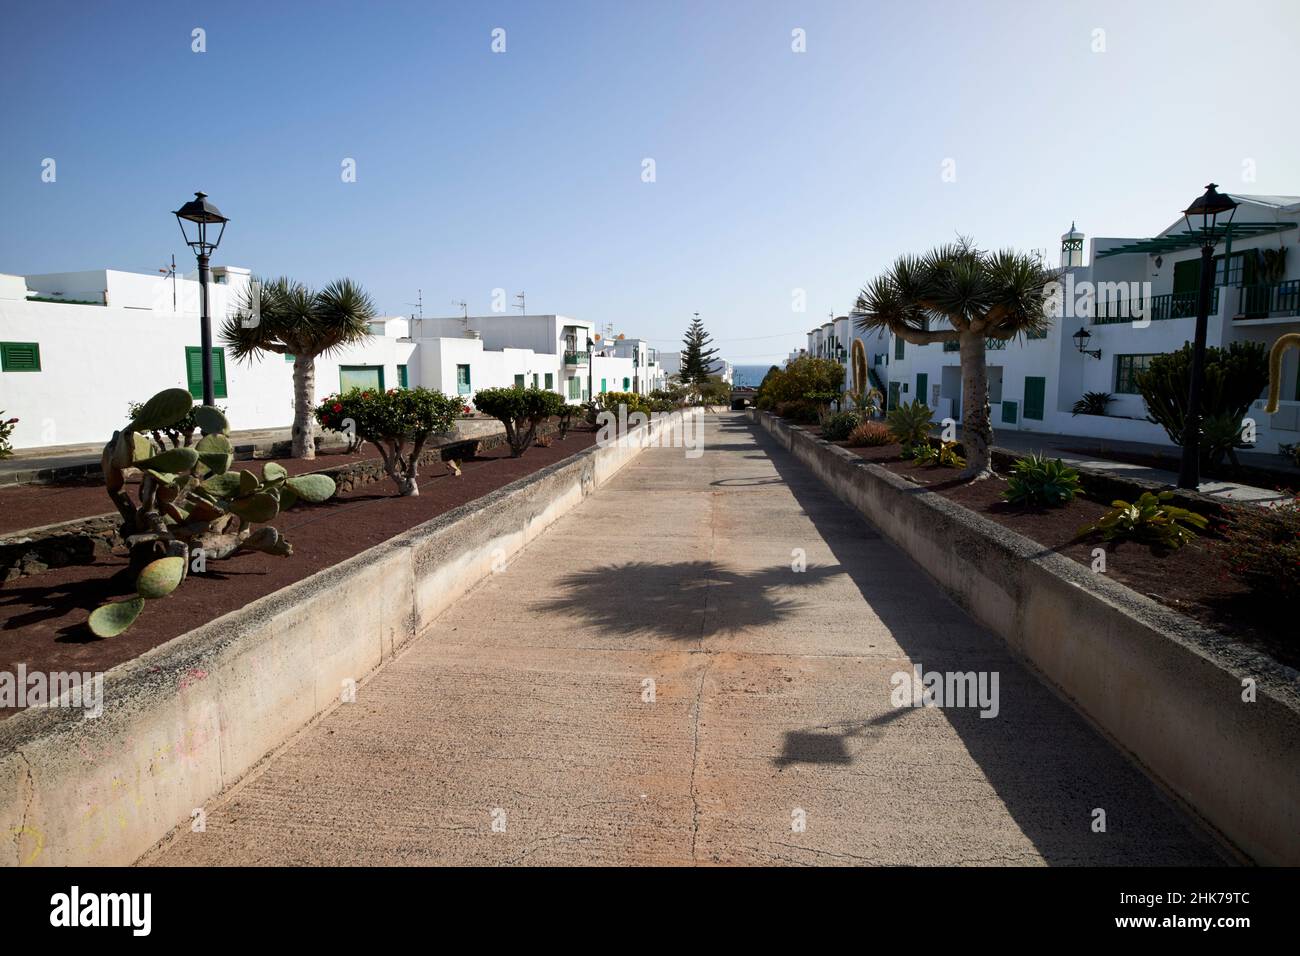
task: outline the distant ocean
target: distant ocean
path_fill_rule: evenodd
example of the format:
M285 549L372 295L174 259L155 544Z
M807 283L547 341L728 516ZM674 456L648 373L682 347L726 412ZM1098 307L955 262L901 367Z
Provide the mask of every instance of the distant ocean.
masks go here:
M771 363L760 365L733 365L733 386L747 386L756 388L760 385L763 378L771 367Z

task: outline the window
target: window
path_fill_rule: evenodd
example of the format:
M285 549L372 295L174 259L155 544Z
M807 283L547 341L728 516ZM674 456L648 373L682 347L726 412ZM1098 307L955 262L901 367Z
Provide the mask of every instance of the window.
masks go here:
M7 372L41 371L39 343L15 342L0 342L0 370Z
M514 387L522 389L525 387L525 375L521 374L514 375Z
M1042 420L1044 412L1045 398L1045 385L1046 381L1044 377L1025 377L1023 418L1027 419Z
M903 360L905 355L905 340L897 336L895 338L895 343L894 356L895 360Z
M553 390L554 386L554 377L553 373L545 373L545 388L548 390Z
M947 340L943 342L942 351L945 352L960 352L960 342L956 340Z
M203 364L201 347L186 347L186 361L188 388L194 398L199 399L203 398ZM224 362L224 349L213 347L211 351L211 359L212 381L214 398L228 398L227 393Z
M570 377L568 380L568 397L572 399L580 398L581 393L581 380L577 377Z
M285 362L290 363L295 363L295 356L290 354L285 354L284 358Z
M1001 421L1005 424L1016 424L1017 420L1018 404L1014 401L1003 401L1001 404Z
M340 366L339 370L340 380L340 393L346 393L355 388L380 391L384 391L384 371L382 366Z
M630 387L630 379L627 377L623 377L623 391L625 392L629 391Z
M1153 355L1147 354L1116 355L1115 382L1115 392L1122 394L1138 394L1136 376L1148 370Z
M538 388L540 384L540 379L538 373L533 373L532 378L532 388Z
M457 395L467 395L471 393L471 376L470 365L466 364L458 364L456 373L457 391Z
M371 335L385 335L385 322L370 322L368 328L368 330Z
M601 386L600 390L601 394L605 394L607 391L607 379L602 377L601 382Z
M404 364L397 365L398 383L400 388L408 388L408 367Z

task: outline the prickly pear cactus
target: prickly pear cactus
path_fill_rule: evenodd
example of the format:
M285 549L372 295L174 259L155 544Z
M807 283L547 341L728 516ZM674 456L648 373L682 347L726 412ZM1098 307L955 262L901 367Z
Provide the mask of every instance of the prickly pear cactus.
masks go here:
M126 428L115 433L103 450L102 466L107 492L123 518L121 533L130 550L132 567L137 571L135 598L103 605L90 615L89 626L96 635L109 638L126 631L141 613L146 601L164 597L177 588L191 570L241 552L258 551L286 557L293 549L276 528L264 524L299 501L319 504L335 494L334 479L318 474L290 477L283 467L270 461L263 465L261 478L250 471L232 471L233 453L226 416L213 407L195 406L187 389L167 389L140 406ZM174 425L192 413L203 435L191 446L161 449L147 436ZM141 479L134 499L126 483L127 469L139 470Z

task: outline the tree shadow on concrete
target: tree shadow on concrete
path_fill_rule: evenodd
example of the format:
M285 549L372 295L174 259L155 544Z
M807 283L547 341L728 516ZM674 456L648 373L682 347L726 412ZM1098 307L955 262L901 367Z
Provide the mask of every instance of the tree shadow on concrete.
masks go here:
M874 576L855 545L862 536L879 534L862 516L839 500L820 479L759 426L737 418L720 426L732 432L747 431L756 448L764 451L839 563L907 656L936 671L1000 671L1000 716L981 719L978 708L944 708L942 712L1021 831L1050 864L1223 865L1227 858L1128 759L1011 654L1001 639L973 623L947 635L905 613L909 605L886 592L897 587L897 576ZM863 721L790 729L775 766L802 764L846 767L871 759L871 739L891 732L891 724L912 711L903 707ZM931 605L952 600L899 550L892 560L914 566L915 601ZM1100 835L1090 830L1093 808L1107 809L1110 831ZM962 827L961 809L954 808L953 826ZM882 685L879 700L887 699L890 687Z
M800 612L806 602L785 596L793 588L812 590L831 577L845 573L841 566L811 566L797 574L787 566L756 570L743 570L725 567L709 561L664 562L628 562L573 572L560 579L556 596L530 606L537 613L556 612L580 618L615 637L646 634L682 640L691 640L771 625Z

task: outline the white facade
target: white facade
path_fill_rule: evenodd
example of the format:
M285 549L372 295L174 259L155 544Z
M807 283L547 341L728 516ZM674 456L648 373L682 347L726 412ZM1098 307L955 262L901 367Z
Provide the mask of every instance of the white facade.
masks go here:
M102 270L23 277L0 274L0 413L20 419L10 440L16 449L103 442L128 420L127 406L168 387L188 388L199 397L199 286L195 280ZM429 319L377 318L365 342L316 359L316 400L356 385L431 387L472 403L473 392L488 387L536 384L575 402L588 400L594 388L621 392L625 380L644 394L663 384L656 353L640 339L593 356L592 323L557 315L492 315ZM292 360L269 352L250 364L236 362L222 346L219 329L250 282L249 269L214 267L210 295L216 374L216 403L225 409L234 430L288 428L293 418Z
M449 395L457 395L471 405L473 392L490 387L533 386L550 390L575 403L587 400L591 394L592 323L559 315L498 315L419 319L413 321L413 340L418 349L418 375L409 384L440 390Z
M1146 420L1145 404L1132 387L1132 374L1149 356L1177 350L1194 336L1196 291L1193 283L1200 248L1179 242L1187 227L1181 218L1151 239L1101 238L1091 240L1089 264L1083 265L1084 236L1073 227L1062 236L1062 260L1068 292L1063 317L1055 319L1044 338L991 343L987 356L991 408L994 427L1170 445L1163 428ZM1223 270L1224 243L1216 249L1216 289L1209 319L1207 345L1223 347L1235 341L1254 341L1270 346L1281 334L1300 331L1300 236L1300 197L1232 196L1240 205L1234 217L1230 269ZM884 380L892 403L922 398L934 409L936 420L961 417L961 371L955 343L920 346L870 332L864 338L870 364ZM1300 357L1290 349L1283 360L1282 404L1277 415L1265 415L1262 396L1248 414L1256 424L1256 451L1276 452L1279 444L1300 441ZM1070 408L1086 392L1107 392L1114 397L1106 416L1073 415ZM1277 276L1263 276L1260 250L1286 250L1284 270ZM824 345L838 328L828 331L829 323L808 334L809 352ZM1089 333L1086 349L1102 357L1081 353L1073 337L1080 328Z

